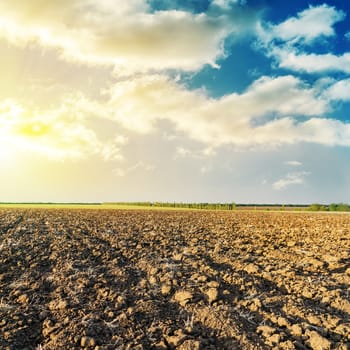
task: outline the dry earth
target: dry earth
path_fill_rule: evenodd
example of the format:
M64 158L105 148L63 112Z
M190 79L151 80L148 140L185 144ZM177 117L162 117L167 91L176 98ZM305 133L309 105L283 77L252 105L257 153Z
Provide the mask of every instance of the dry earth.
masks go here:
M183 350L214 349L350 349L350 215L342 214L289 213L275 212L144 211L37 209L2 209L0 213L0 349L7 349L173 349Z

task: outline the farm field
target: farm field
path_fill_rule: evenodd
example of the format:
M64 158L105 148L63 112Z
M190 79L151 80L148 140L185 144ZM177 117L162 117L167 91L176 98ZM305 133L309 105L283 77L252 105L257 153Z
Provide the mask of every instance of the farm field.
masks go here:
M97 350L118 349L171 349L188 350L211 349L350 349L350 214L243 211L202 211L58 209L2 208L0 212L0 349L93 349Z

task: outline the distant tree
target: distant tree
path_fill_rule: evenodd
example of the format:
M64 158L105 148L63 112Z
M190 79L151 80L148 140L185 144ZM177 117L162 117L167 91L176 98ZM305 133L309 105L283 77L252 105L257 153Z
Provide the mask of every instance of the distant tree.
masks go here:
M350 205L345 203L333 203L329 205L329 210L332 211L350 211Z
M308 208L308 210L313 211L326 211L327 209L328 208L324 205L316 203L311 204Z
M329 206L329 211L336 211L337 209L337 204L333 203L332 202Z

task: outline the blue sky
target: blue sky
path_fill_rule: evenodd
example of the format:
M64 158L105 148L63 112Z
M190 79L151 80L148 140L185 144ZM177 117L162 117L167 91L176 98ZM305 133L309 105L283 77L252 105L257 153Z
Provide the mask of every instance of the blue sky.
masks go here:
M41 0L3 0L0 4L0 72L2 79L0 86L0 179L1 201L199 201L253 203L275 203L350 202L350 26L350 5L343 1L326 1L202 0L131 0L123 3L113 0L65 0L43 4Z

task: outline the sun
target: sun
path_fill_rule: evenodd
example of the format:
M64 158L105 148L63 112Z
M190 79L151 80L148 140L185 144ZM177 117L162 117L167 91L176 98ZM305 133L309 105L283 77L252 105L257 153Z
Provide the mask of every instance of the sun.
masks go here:
M39 137L47 135L49 133L50 129L49 125L47 125L39 121L31 121L33 122L29 122L23 123L16 127L15 132L23 136L30 137Z
M1 165L9 164L9 162L16 162L16 158L18 154L29 153L41 154L53 158L57 158L61 157L62 151L59 146L59 138L55 132L54 127L50 122L50 118L45 118L45 116L21 107L14 101L5 101L0 106L0 137L3 146L0 150L0 159Z
M2 146L0 149L0 168L10 165L8 164L16 163L19 152L26 152L34 150L45 152L44 142L50 133L50 125L39 119L29 114L29 113L12 101L6 101L0 105L0 137Z

